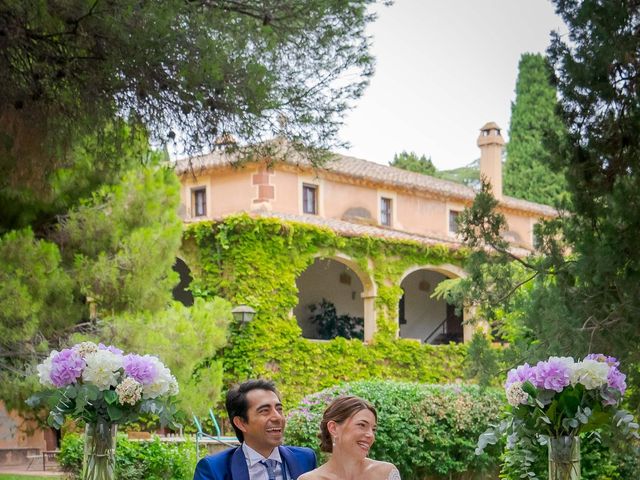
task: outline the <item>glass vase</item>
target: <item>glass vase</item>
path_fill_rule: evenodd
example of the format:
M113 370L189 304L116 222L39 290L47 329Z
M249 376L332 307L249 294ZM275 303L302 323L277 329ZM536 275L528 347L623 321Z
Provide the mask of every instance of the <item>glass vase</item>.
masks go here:
M563 436L555 438L550 438L548 445L548 462L549 480L580 480L581 476L580 461L580 439L576 436Z
M85 439L83 465L82 476L82 480L115 480L115 456L117 424L102 422L88 423L85 428Z

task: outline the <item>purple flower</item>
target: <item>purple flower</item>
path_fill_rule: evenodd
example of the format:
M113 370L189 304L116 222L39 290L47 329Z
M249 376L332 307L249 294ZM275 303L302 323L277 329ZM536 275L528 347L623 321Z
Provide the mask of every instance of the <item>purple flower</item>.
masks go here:
M82 357L73 349L64 349L51 359L51 367L50 378L53 384L57 387L62 387L74 383L82 374L82 372L86 364Z
M624 395L627 387L626 382L626 375L618 370L616 366L612 366L609 371L607 378L608 382L608 386L617 390L620 391L621 395Z
M599 362L606 363L610 366L613 367L617 367L619 366L619 362L616 358L611 356L607 356L603 354L590 354L585 357L585 359L587 359L594 360Z
M570 378L571 376L569 368L566 362L552 357L547 362L538 362L535 373L537 385L538 388L543 388L549 390L553 390L560 393L566 386L570 384Z
M146 385L153 383L157 375L156 360L148 355L143 356L136 354L129 354L124 357L124 370L127 375L133 378L141 384Z
M537 387L539 386L536 379L536 368L531 366L527 363L526 363L514 369L512 369L508 372L507 379L505 384L505 388L507 388L516 381L524 383L524 382L528 381Z
M101 350L107 350L117 355L122 355L123 351L111 345L107 346L106 347L103 343L99 343L98 345L98 349Z

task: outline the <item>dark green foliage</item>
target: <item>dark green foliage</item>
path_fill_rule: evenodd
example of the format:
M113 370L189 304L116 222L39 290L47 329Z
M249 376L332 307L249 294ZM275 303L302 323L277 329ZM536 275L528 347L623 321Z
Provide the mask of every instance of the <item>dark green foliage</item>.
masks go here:
M510 367L525 361L534 362L551 354L579 357L589 352L603 352L621 359L621 370L628 372L631 395L627 404L637 413L640 402L638 396L640 353L640 253L637 233L640 229L640 81L640 19L637 1L620 2L587 0L582 1L556 0L556 10L568 25L569 37L555 35L549 53L561 102L562 119L568 132L563 141L557 142L553 154L566 174L571 213L540 224L537 230L540 237L538 256L519 261L525 273L514 267L507 257L485 253L489 259L498 259L495 271L477 274L484 282L483 290L491 293L491 297L474 295L492 315L510 323L516 340L511 346ZM613 461L602 474L602 478L635 478L637 457L637 453L608 454ZM479 241L477 255L484 246ZM487 223L499 221L497 217Z
M367 8L374 0L336 1L332 0L278 1L241 0L140 2L129 0L105 3L86 0L65 1L9 0L0 4L0 28L3 40L0 44L0 170L3 188L28 179L37 184L54 168L65 164L64 153L81 134L98 131L121 114L142 122L156 139L166 143L181 135L191 148L211 146L218 137L233 135L243 142L255 142L278 135L319 148L334 142L343 111L361 94L374 65L364 27L374 18Z
M310 305L309 308L312 314L311 318L311 322L317 324L319 336L323 339L331 339L339 336L348 339L356 339L363 340L364 336L364 319L361 317L353 317L347 314L338 315L334 304L323 298L322 302L318 305Z
M585 341L590 342L590 349L617 353L629 362L640 363L639 321L640 317L640 250L637 245L640 228L640 87L640 21L638 1L586 1L556 1L556 10L569 26L571 43L556 35L549 50L550 59L555 69L558 89L562 97L562 116L569 129L569 141L560 152L567 174L573 213L562 222L562 233L575 255L566 275L557 279L564 303ZM636 386L640 381L634 373L632 381Z
M562 118L569 130L565 140L557 143L554 155L566 170L572 213L540 224L537 230L540 235L540 257L519 261L527 273L508 274L513 269L504 255L500 261L505 267L495 275L512 281L494 282L489 274L483 290L504 301L485 303L494 313L505 309L512 319L519 308L524 342L533 347L525 357L536 360L543 356L561 353L579 356L589 351L602 352L622 358L624 369L630 373L631 384L638 385L637 364L640 360L638 319L640 315L640 252L636 233L640 230L640 130L640 95L638 70L640 38L637 34L640 23L636 2L590 1L556 1L557 12L568 22L570 45L556 34L549 52L561 98ZM536 279L531 283L522 283L529 292L518 288L527 275ZM504 305L507 298L515 303Z
M504 193L510 196L544 204L552 205L558 202L566 188L562 169L557 168L557 163L553 163L552 146L561 141L564 133L564 127L556 111L557 107L556 90L551 83L552 72L546 60L542 55L525 53L521 57L519 64L519 73L516 85L516 98L511 107L511 116L509 132L509 141L506 148L507 157L504 167Z
M162 156L149 149L147 137L124 123L116 121L105 134L111 143L111 148L88 137L74 148L75 163L67 169L60 169L48 179L50 187L49 204L45 205L32 195L25 197L21 205L30 214L25 217L7 217L0 220L4 233L0 238L0 278L3 286L0 290L0 317L0 380L10 387L4 388L1 395L11 408L25 409L23 401L33 390L36 382L27 376L35 372L35 364L52 349L65 347L74 332L95 333L99 328L98 322L90 318L86 298L91 297L96 303L98 316L117 315L125 311L158 310L166 306L177 278L172 268L180 244L182 225L177 213L179 201L177 180L173 172L157 165ZM101 151L106 160L124 156L108 168L95 161ZM33 222L34 228L13 229L24 222Z
M436 173L436 169L431 160L424 155L418 156L418 154L414 152L410 152L402 151L401 153L395 154L393 159L390 163L390 166L410 171L427 175L433 175Z
M596 436L582 435L580 447L581 461L581 480L628 480L635 479L640 468L640 446L635 442L616 443L614 439L607 439L606 443L598 440ZM533 455L533 460L531 464L531 471L535 473L539 480L548 480L548 446L535 444L531 446L529 450ZM508 480L520 480L524 472L517 464L503 464L500 471L500 478Z
M162 480L166 479L179 480L188 480L192 479L195 466L195 446L192 442L178 443L163 443L156 437L152 442L136 442L129 440L123 435L118 435L116 446L116 477L120 480ZM61 446L61 452L58 457L61 467L75 478L79 478L81 473L84 443L82 436L72 433L67 433L63 438Z
M348 383L306 397L290 415L286 432L288 440L294 444L308 446L319 452L318 431L322 413L332 398L344 394L357 395L373 403L378 413L378 426L376 440L370 452L371 458L392 462L399 468L403 479L420 480L425 478L468 479L490 479L496 476L497 458L492 459L487 453L477 457L474 453L477 436L486 427L499 418L504 399L502 392L495 389L481 389L477 386L463 385L423 385L378 380Z

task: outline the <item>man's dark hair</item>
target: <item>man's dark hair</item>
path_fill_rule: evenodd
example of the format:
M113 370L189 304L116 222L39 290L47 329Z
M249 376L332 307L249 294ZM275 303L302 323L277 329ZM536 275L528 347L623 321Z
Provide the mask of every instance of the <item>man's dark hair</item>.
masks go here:
M259 389L274 392L279 398L280 396L274 384L270 381L260 379L255 380L248 380L240 384L229 390L226 396L226 408L229 419L239 441L243 443L244 439L243 432L237 428L233 421L236 416L241 417L246 423L248 420L247 409L248 411L247 393L252 390Z

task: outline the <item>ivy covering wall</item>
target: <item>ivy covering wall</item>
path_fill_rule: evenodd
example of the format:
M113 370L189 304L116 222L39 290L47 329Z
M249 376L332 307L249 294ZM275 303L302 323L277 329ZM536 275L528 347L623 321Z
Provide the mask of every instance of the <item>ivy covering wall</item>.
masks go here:
M343 237L330 230L306 224L236 214L220 222L202 222L188 226L183 243L183 254L194 278L191 289L196 296L223 296L235 305L246 304L257 310L254 320L246 326L233 325L230 343L223 351L225 386L249 378L261 377L273 379L282 393L285 404L291 407L304 396L344 381L372 379L390 379L428 383L446 383L461 378L467 348L463 344L442 346L422 345L413 340L396 339L398 302L402 293L400 286L401 275L413 266L451 264L459 266L467 253L462 250L451 250L444 246L428 246L412 242L392 241L369 237ZM365 344L359 340L334 339L329 341L313 341L302 338L301 330L291 313L298 301L295 279L319 257L331 258L338 254L346 255L374 279L377 288L376 307L377 331L371 343Z

